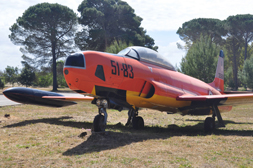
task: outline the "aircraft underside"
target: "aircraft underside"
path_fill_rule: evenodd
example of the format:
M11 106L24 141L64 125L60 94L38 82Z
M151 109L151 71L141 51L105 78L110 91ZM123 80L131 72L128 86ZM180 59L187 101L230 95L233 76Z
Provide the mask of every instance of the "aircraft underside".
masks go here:
M96 105L98 108L98 115L94 118L93 125L94 132L105 131L107 119L108 115L106 109L116 109L120 111L124 109L128 109L128 117L126 125L132 125L136 129L140 129L144 127L144 121L142 117L138 115L139 108L141 108L127 102L127 91L97 86L96 89L96 94L95 98L90 98L91 103ZM39 105L57 107L72 105L77 103L72 101L71 102L72 98L65 97L59 94L50 92L27 88L10 88L3 92L5 96L14 101L21 103ZM191 107L191 106L180 109L174 108L170 111L162 110L167 112L169 114L177 112L184 115L207 115L212 114L212 117L208 117L205 121L205 131L207 132L212 130L215 128L214 121L215 117L217 116L220 126L224 126L220 113L218 106L213 104L212 106L195 108ZM155 105L153 109L160 109L159 105ZM84 100L87 98L79 98L79 100ZM86 94L82 91L78 91L84 94Z

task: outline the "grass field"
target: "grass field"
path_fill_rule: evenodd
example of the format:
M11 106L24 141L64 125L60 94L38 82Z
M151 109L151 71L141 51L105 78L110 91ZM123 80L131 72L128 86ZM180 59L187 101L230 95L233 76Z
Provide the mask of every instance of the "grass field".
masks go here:
M89 103L82 102L76 105L63 108L52 108L28 105L23 105L4 107L0 108L0 167L110 167L204 167L208 168L219 167L253 167L253 105L248 105L235 107L231 112L222 114L224 120L226 124L226 128L219 128L212 134L203 134L203 121L206 117L190 116L182 116L175 114L171 115L153 110L142 109L139 113L145 120L145 130L134 130L133 128L124 126L127 119L127 111L120 112L113 110L108 110L108 125L106 133L92 133L91 130L93 118L97 113L97 108ZM6 113L11 115L9 118L4 117Z

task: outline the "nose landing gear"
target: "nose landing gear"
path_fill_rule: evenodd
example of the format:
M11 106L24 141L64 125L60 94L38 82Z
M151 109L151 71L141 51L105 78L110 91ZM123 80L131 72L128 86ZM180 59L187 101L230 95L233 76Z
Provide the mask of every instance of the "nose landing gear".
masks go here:
M99 108L99 114L96 116L95 117L93 121L93 128L94 132L104 132L106 127L107 119L107 113L105 108Z
M98 111L100 113L96 116L95 117L93 121L93 131L96 132L104 132L106 128L107 118L108 114L107 116L106 108L108 107L108 103L106 99L100 100L101 99L97 99L96 104L98 107Z

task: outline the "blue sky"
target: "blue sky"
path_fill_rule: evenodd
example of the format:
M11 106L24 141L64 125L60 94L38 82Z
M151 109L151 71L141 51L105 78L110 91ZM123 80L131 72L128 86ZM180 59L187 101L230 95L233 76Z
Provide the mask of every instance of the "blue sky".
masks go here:
M159 47L158 52L167 57L168 57L173 65L179 65L182 57L186 54L184 51L177 49L176 42L182 43L179 37L176 33L177 29L185 22L197 18L215 18L223 20L232 15L241 14L253 14L253 0L246 0L242 1L238 0L196 0L133 0L125 0L135 11L137 15L143 18L142 25L149 35L154 39L157 46ZM31 6L41 2L58 3L67 6L77 12L78 5L83 1L81 0L6 0L0 0L0 50L0 70L4 70L8 65L12 66L16 66L21 69L21 58L22 54L19 50L19 47L11 43L8 37L10 33L9 28L24 11Z

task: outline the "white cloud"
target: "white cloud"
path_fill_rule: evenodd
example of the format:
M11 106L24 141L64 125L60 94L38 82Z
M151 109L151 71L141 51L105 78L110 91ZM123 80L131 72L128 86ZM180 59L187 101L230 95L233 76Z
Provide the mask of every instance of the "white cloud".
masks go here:
M178 65L177 66L179 67L179 63L181 62L182 57L184 57L186 53L184 53L186 52L177 48L177 43L184 44L184 42L180 40L177 40L179 41L169 43L167 46L159 46L158 52L162 55L168 58L169 58L170 63L174 66Z
M232 0L234 1L226 0L221 1L219 0L187 0L189 1L181 0L158 0L154 1L148 0L126 0L135 10L136 14L140 16L144 19L142 23L142 26L150 31L153 30L177 30L185 22L195 18L215 18L223 20L232 15L241 14L245 14L252 13L252 9L253 1L249 0L244 0L243 2L239 0Z

